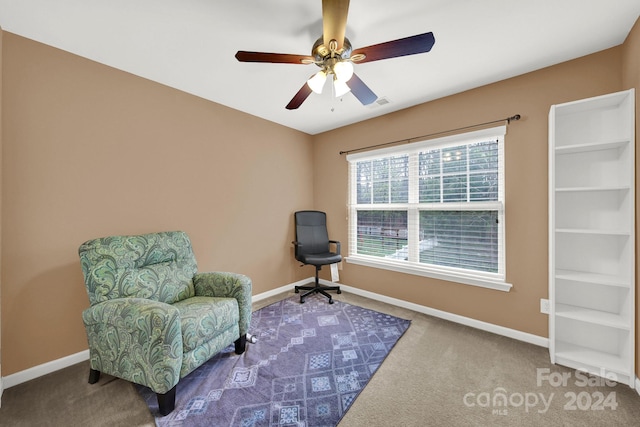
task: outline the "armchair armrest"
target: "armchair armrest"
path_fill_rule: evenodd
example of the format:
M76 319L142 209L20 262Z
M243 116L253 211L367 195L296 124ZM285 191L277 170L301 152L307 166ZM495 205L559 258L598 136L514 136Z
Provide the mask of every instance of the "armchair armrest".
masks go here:
M239 326L240 330L240 335L243 336L248 332L251 319L252 307L252 282L249 277L238 273L222 272L207 272L196 274L193 279L196 296L224 297L235 298L238 302L240 318Z
M165 303L139 298L118 298L96 304L83 311L82 316L87 333L90 351L90 363L92 369L122 378L132 382L147 386L157 393L165 393L172 389L179 381L182 362L183 346L179 312L177 308Z

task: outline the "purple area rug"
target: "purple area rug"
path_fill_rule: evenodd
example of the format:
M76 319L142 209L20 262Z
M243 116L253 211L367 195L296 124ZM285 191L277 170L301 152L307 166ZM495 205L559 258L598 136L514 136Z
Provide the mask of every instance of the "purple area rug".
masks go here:
M176 409L164 418L159 415L155 393L145 387L137 387L154 415L157 426L336 426L398 340L409 327L410 321L338 301L330 305L324 297L316 295L307 297L304 304L300 304L297 296L288 298L253 312L250 333L258 338L257 343L247 345L247 351L242 355L235 355L232 345L211 359L179 382L176 395Z

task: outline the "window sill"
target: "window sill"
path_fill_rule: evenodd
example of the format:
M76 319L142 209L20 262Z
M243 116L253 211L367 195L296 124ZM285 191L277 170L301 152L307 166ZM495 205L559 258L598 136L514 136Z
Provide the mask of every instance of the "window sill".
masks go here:
M513 285L497 277L489 277L478 274L478 275L428 269L421 265L417 265L413 263L392 261L382 259L359 256L349 256L344 259L349 263L398 272L449 281L474 286L497 290L505 292L509 292Z

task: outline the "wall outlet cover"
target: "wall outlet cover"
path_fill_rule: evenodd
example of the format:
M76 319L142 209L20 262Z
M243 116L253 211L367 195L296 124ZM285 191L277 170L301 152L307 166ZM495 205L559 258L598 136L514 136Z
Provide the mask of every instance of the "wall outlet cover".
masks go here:
M549 314L550 306L549 300L547 299L540 299L540 312L544 314Z

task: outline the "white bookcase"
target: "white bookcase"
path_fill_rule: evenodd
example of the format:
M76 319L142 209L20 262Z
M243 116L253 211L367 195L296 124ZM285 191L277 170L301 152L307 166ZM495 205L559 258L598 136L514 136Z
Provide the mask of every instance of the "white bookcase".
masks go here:
M551 362L610 378L634 386L635 312L635 218L634 89L627 91L551 106L549 118L549 328L549 346Z

